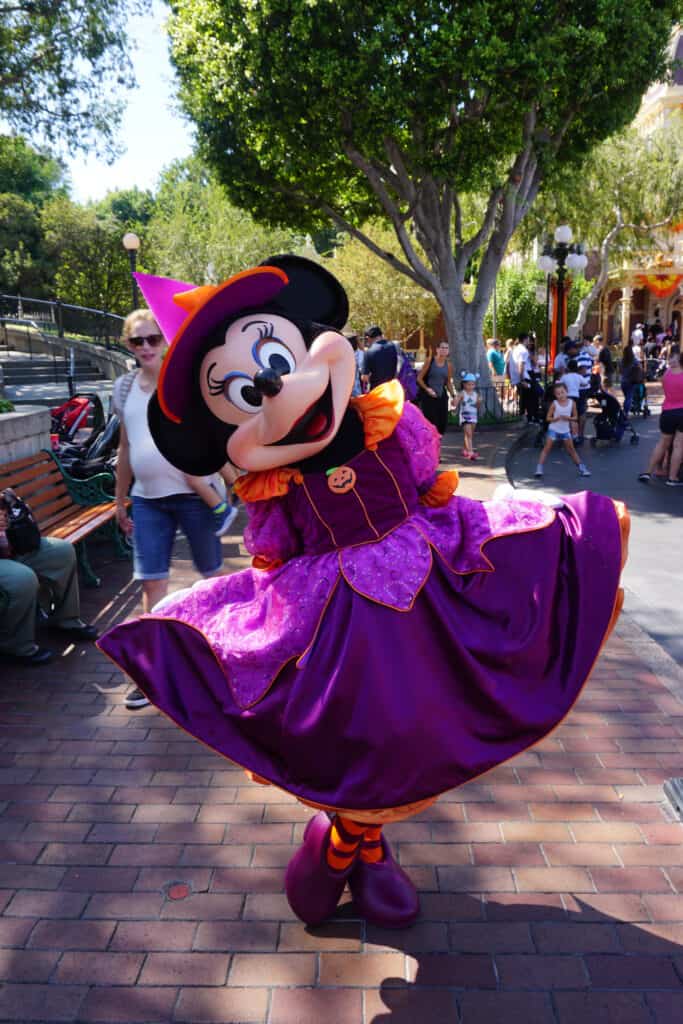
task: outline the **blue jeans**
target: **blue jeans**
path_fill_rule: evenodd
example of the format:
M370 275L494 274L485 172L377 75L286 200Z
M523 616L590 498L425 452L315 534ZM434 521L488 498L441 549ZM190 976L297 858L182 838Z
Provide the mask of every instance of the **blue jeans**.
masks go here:
M625 382L622 379L621 388L624 396L623 411L627 418L631 408L633 398L634 384Z
M193 493L172 495L161 498L152 499L133 495L132 500L133 514L134 578L138 580L166 579L169 574L172 549L176 531L180 527L188 540L195 569L203 576L210 576L222 567L222 549L220 539L214 534L215 524L211 511L199 496Z

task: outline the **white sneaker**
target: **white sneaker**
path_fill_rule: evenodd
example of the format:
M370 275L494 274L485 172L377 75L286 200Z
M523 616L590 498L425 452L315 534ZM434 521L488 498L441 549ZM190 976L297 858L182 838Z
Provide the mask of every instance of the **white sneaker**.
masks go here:
M126 695L124 703L127 708L132 709L136 709L148 706L151 703L141 689L135 688Z
M589 477L592 475L589 469L585 465L581 464L578 468L578 472L581 477Z

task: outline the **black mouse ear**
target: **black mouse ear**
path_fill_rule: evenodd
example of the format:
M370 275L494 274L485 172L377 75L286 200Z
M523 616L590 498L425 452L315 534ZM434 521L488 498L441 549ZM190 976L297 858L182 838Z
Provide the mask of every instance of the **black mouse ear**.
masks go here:
M148 403L148 422L155 444L169 462L184 473L197 476L208 476L220 470L228 460L227 443L236 427L222 422L211 415L201 401L197 401L180 424L173 422L162 413L156 391Z
M316 262L292 254L274 256L263 261L263 266L274 266L285 271L289 279L289 283L269 305L295 320L312 321L339 329L343 327L348 318L349 308L348 299L344 288L332 274Z

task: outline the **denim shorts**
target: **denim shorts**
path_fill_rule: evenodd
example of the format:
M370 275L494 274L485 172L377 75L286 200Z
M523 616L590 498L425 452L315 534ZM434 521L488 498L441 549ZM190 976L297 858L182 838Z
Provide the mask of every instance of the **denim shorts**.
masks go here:
M195 569L203 576L209 576L222 567L222 550L220 538L215 535L215 523L210 509L198 495L185 493L152 499L134 495L132 499L133 521L134 579L141 580L167 579L169 573L172 550L177 528L182 530L189 544Z
M561 441L571 440L571 434L568 430L566 431L562 431L556 428L549 426L547 431L548 437L554 440L563 440Z

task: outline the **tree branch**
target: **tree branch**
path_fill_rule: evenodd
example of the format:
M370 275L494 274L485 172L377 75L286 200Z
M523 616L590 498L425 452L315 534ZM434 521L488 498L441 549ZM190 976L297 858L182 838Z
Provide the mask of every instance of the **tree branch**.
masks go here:
M419 258L412 244L400 211L389 195L381 176L371 162L361 154L348 138L344 144L344 152L353 165L364 174L393 226L402 249L411 268L416 277L430 290L436 295L439 288L438 278L425 265Z
M576 328L577 335L582 332L589 309L607 282L609 273L609 255L611 246L618 233L626 227L624 223L620 207L615 205L616 222L604 238L600 247L600 271L589 293L581 299L575 321L571 326Z
M401 262L397 257L378 246L369 236L355 226L336 210L324 201L320 201L319 208L322 212L326 213L336 225L366 246L373 253L396 270L426 290L433 291L431 283L417 274L407 265Z
M474 235L461 245L460 250L457 255L458 261L466 264L474 253L479 249L489 237L493 229L499 204L503 194L502 186L496 186L490 194L486 211L481 227Z

